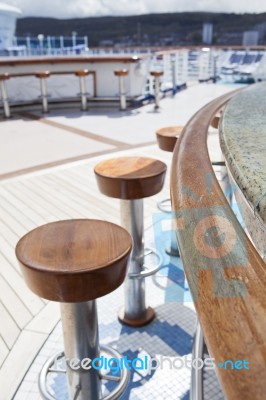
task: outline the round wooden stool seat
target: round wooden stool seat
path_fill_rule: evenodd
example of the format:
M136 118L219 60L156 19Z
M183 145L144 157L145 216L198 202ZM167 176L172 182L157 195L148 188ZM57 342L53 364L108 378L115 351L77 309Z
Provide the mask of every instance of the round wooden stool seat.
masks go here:
M221 115L222 114L217 114L219 115L215 115L212 120L211 122L211 126L216 129L218 129L220 119Z
M48 71L39 71L35 73L35 76L38 78L46 78L50 77L50 72Z
M5 74L0 74L0 80L2 81L10 79L10 75L7 73L3 73Z
M154 77L159 77L163 75L165 73L162 71L150 71L150 75Z
M124 76L128 75L128 71L127 69L124 69L120 70L114 70L114 74L117 76Z
M85 76L89 75L89 70L87 69L83 69L85 70L79 70L75 71L75 75L79 77Z
M167 167L164 163L155 159L143 157L124 157L120 158L116 158L101 162L94 169L99 189L102 193L110 197L128 200L139 199L152 196L158 193L162 190Z
M165 127L158 130L156 132L157 141L160 149L165 150L163 151L173 152L176 143L183 129L183 126L173 126L169 127Z
M21 238L16 247L16 255L19 261L25 279L30 289L39 296L46 299L61 302L83 302L96 299L113 291L122 283L125 277L128 257L131 250L131 238L127 231L119 226L108 222L97 220L81 219L79 220L69 220L50 223L36 228Z

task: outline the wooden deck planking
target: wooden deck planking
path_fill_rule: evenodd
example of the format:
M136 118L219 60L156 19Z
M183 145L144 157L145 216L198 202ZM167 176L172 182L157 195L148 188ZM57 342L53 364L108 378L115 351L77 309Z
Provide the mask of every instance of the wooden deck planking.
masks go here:
M68 189L65 190L65 193L62 193L61 188L60 190L55 188L61 182L55 182L52 178L48 178L42 177L38 182L34 182L33 186L41 192L46 192L50 189L50 193L44 195L44 199L54 206L58 208L58 201L62 202L61 203L61 208L65 214L65 218L85 218L86 216L87 209L81 207L79 204L77 206L76 202L69 199L70 195L70 190ZM51 189L51 183L56 183L55 187ZM56 191L56 198L54 195L53 191Z
M15 244L20 236L20 233L16 232L16 229L11 225L6 224L0 217L0 229L1 235L12 247ZM22 228L24 233L25 229L23 228Z
M22 218L23 213L24 212L19 209L13 207L11 207L7 200L5 205L5 200L2 195L1 198L1 206L0 219L3 224L7 226L9 230L10 230L18 237L19 237L24 234L24 233L27 229L23 223Z
M20 333L20 330L17 324L5 307L0 300L0 334L3 340L9 349L11 349L16 341L16 340Z
M12 287L4 280L2 276L0 276L0 300L5 306L9 313L12 317L20 329L23 329L28 322L32 319L32 315L19 297L14 291Z
M26 327L26 330L36 332L50 334L50 333L54 328L60 319L60 307L58 303L52 302L48 302L46 306L36 315Z
M0 369L2 365L9 353L9 350L6 344L1 337L0 335Z
M27 230L32 228L39 224L43 221L43 218L33 210L32 210L26 202L21 200L21 198L15 196L7 190L5 186L0 185L1 198L1 216L3 213L3 218L6 223L13 218L16 221ZM3 212L3 207L5 207L5 215ZM13 222L9 224L13 227Z
M43 308L44 304L43 300L39 298L30 291L27 287L22 277L14 267L5 259L0 252L0 276L8 283L31 313L33 315L35 315ZM7 306L8 308L8 303Z
M21 274L20 270L19 269L18 263L15 255L14 246L10 245L0 234L0 248L3 249L4 249L3 254L3 255L12 266L16 269L19 274Z
M0 385L1 389L0 396L0 400L8 400L12 399L19 385L25 374L35 358L36 354L47 338L47 334L40 333L24 330L20 335L14 346L8 355L3 364L0 370Z
M62 214L59 207L56 211L49 203L48 203L42 199L42 194L37 195L29 190L27 190L27 182L16 182L16 185L9 187L9 191L15 196L20 197L22 201L27 202L28 205L43 218L42 224L50 222L57 218L61 218Z
M59 206L59 198L58 188L51 189L48 184L45 188L42 181L43 178L39 178L38 182L28 182L24 183L25 188L32 196L34 201L37 201L39 205L44 207L54 218L59 219L73 218L74 211L68 207L62 204ZM49 190L49 192L46 191Z
M85 185L79 185L75 182L75 186L71 185L71 178L64 176L65 177L55 176L53 178L57 185L61 180L62 191L61 193L64 197L65 202L69 204L74 208L80 210L87 217L91 216L92 211L99 213L99 199L97 195L94 188L90 189L86 192L83 187ZM102 210L109 208L110 212L110 206L105 203L102 206ZM111 207L114 212L116 207ZM67 197L67 193L69 194Z
M68 192L68 196L66 201L71 201L75 204L77 208L81 209L86 217L91 218L102 217L104 215L111 215L115 214L116 220L119 213L119 201L115 199L111 199L99 193L97 186L93 187L88 186L84 189L84 182L79 184L80 183L75 182L75 186L70 186L70 180L65 185L64 191L66 196ZM57 183L63 180L66 182L66 177L62 178L53 177L53 179L57 179ZM102 205L99 208L99 202ZM64 186L64 183L61 184Z

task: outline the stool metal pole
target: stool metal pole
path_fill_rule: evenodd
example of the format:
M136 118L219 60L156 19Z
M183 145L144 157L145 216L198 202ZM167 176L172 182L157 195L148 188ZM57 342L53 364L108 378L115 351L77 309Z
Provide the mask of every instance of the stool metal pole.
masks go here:
M81 303L61 303L61 316L63 329L65 353L67 368L67 372L69 391L69 398L72 400L99 400L101 395L99 371L93 368L89 369L83 368L82 364L78 363L77 359L81 361L85 359L93 360L94 358L99 357L99 352L98 329L96 303L95 299L90 301ZM75 364L73 369L73 363Z
M180 257L180 255L177 240L175 229L175 227L173 223L172 222L171 239L170 246L165 249L165 251L169 256Z
M40 78L40 84L42 99L43 113L47 113L48 111L48 103L47 96L46 83L45 78Z
M126 96L125 87L124 76L119 76L119 85L120 103L120 109L122 110L126 110Z
M145 297L145 282L144 278L130 278L130 274L139 274L142 269L144 252L143 241L143 202L142 198L137 200L120 200L121 204L121 225L131 234L133 242L133 247L129 266L128 275L125 281L125 305L124 307L125 319L131 319L135 320L142 319L146 312Z
M158 109L159 107L160 91L160 78L159 76L155 76L154 80L155 88L154 87L155 95L155 109Z
M82 111L86 111L87 109L87 100L86 89L86 85L85 76L80 76L80 84L81 102L81 109Z
M176 89L177 85L176 80L176 61L175 54L172 54L171 57L171 67L172 79L173 91L173 95L176 94Z
M9 118L10 116L10 110L8 100L6 88L5 82L1 80L0 83L2 99L4 110L4 114L6 118Z
M199 368L193 368L193 366L192 365L191 376L191 381L190 400L203 400L203 369ZM196 332L194 337L192 353L192 361L195 359L199 359L203 360L203 356L204 338L202 330L199 321L197 324Z
M171 213L172 215L171 232L171 236L170 245L165 248L165 252L170 256L180 257L180 256L177 239L176 234L175 226L174 222L174 218L175 214L173 212L172 214L171 205L171 199L164 199L157 204L158 209L164 213ZM170 208L170 210L165 208L164 209L164 204L169 202Z

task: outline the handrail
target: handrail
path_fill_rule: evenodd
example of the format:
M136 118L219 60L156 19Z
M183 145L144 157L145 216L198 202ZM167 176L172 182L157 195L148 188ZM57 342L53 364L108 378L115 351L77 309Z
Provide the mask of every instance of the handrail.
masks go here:
M9 73L10 78L15 78L30 77L35 77L35 75L37 71L31 71L33 72L17 73ZM97 72L93 70L89 70L89 75L92 75L93 81L93 97L97 97ZM64 71L54 71L50 72L50 76L71 75L75 74L76 72L76 70L68 70Z
M171 189L172 207L175 214L176 230L182 260L198 316L210 354L215 360L217 374L226 398L230 400L265 399L266 385L266 275L265 264L246 235L228 203L214 174L207 150L207 136L209 124L215 114L235 93L235 91L216 99L197 112L186 125L174 150L171 175ZM246 368L232 370L232 363L227 364L226 370L224 364L225 360L247 360Z
M102 56L88 55L81 55L79 56L46 56L24 57L0 57L0 67L7 66L23 65L42 64L49 64L49 63L54 65L59 64L86 63L104 63L117 62L117 61L125 63L135 63L148 56L143 55L139 56L131 55L112 55L110 56L106 55Z

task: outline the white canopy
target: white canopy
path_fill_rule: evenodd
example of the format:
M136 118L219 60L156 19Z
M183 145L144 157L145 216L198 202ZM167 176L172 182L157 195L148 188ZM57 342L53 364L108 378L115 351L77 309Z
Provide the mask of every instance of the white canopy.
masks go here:
M9 13L20 14L22 13L20 9L16 7L8 5L9 4L4 3L0 3L0 13L4 12Z

